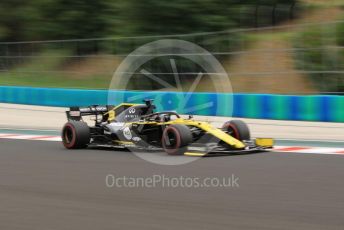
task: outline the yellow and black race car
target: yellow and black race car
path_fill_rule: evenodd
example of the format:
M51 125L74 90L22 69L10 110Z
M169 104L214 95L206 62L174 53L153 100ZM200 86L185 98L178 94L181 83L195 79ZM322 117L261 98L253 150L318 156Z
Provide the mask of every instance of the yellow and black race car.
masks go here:
M242 153L263 151L273 147L273 140L268 138L259 138L252 140L248 126L242 121L238 120L234 120L226 122L221 129L216 128L209 123L195 120L190 115L185 119L175 112L154 112L155 106L151 100L145 100L145 104L133 104L123 103L117 106L101 106L79 107L72 107L66 112L68 121L64 126L62 132L63 145L68 149L73 149L91 147L99 147L132 148L150 151L153 150L164 150L167 154L174 155L204 156L214 154L223 154ZM92 127L82 120L84 116L94 116L95 123Z

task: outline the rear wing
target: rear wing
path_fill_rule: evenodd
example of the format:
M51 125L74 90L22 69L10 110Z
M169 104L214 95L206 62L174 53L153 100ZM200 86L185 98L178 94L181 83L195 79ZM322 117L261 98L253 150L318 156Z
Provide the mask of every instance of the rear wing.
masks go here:
M66 113L68 121L70 120L74 120L78 121L82 120L83 115L84 116L96 116L96 120L98 120L98 115L102 115L105 120L114 118L115 114L116 116L118 115L127 109L133 106L138 106L143 104L123 103L120 104L116 106L110 105L103 106L99 105L94 105L86 107L70 107L69 111L66 111ZM148 100L144 100L145 104L148 108L148 114L151 114L155 108L155 105L152 104L153 100L149 99ZM111 113L110 115L109 117L109 113Z
M67 119L69 120L73 120L80 121L83 116L90 116L95 115L93 116L103 115L107 113L110 110L114 108L114 106L106 106L92 105L94 106L84 107L70 107L69 111L66 111Z

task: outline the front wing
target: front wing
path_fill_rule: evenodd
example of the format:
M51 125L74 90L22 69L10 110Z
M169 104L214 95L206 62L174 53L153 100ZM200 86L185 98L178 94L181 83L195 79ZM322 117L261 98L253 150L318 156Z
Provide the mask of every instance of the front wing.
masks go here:
M239 149L232 148L232 149L221 146L216 143L200 144L192 144L188 146L187 150L184 154L184 155L189 156L195 156L199 157L208 156L218 156L238 154L245 154L263 152L268 151L268 150L273 148L274 143L273 139L269 138L258 138L253 140L244 142L246 146L245 148Z

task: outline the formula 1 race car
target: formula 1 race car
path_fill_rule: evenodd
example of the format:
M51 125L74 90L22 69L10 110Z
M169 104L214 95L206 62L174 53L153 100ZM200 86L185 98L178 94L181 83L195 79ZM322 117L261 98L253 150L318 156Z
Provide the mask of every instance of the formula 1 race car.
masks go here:
M79 107L72 107L66 112L68 121L64 126L62 132L62 137L63 145L68 149L73 149L84 148L93 146L98 147L132 148L139 149L146 151L157 150L163 150L170 155L178 155L203 156L213 154L224 154L254 152L263 151L273 147L273 140L269 138L259 138L252 140L248 126L242 121L238 120L234 120L226 122L221 129L216 128L207 122L195 121L191 115L184 119L175 112L170 111L164 112L154 112L155 107L152 100L145 100L145 104L133 104L123 103L117 106L101 106ZM93 116L95 124L92 127L82 120L84 116Z

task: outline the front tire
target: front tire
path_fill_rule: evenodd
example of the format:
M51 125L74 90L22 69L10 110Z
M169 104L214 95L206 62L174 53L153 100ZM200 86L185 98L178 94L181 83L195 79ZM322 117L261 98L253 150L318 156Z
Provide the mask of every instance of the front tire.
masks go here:
M68 121L64 126L62 130L62 141L65 148L70 149L77 149L86 148L90 142L90 130L88 126L85 122L79 121Z
M224 131L228 132L228 134L237 139L241 141L248 140L250 140L250 136L251 137L249 128L246 123L240 120L232 120L225 123L224 123L223 127L222 127Z
M177 124L175 125L170 125L164 129L162 136L162 146L165 152L170 155L183 155L185 151L186 153L187 145L189 145L192 141L192 134L190 130L186 125Z

